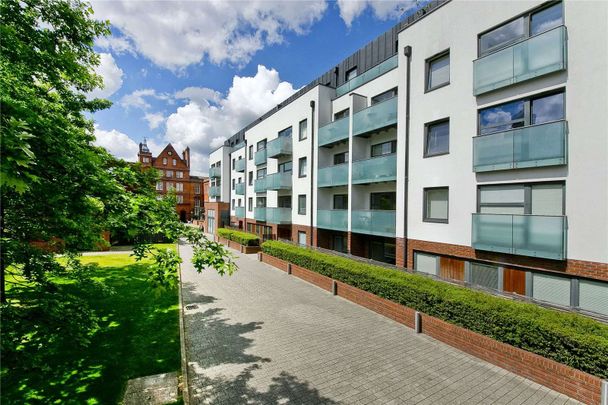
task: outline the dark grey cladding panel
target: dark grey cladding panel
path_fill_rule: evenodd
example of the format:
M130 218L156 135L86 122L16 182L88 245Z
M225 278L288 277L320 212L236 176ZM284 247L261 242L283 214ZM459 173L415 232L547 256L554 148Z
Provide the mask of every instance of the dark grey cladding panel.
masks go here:
M225 144L233 146L244 140L244 135L246 131L265 119L269 117L281 108L295 100L319 84L326 85L335 88L345 83L345 76L346 72L356 66L359 75L393 56L397 53L396 43L400 32L441 6L449 2L451 0L433 0L427 2L425 6L414 13L409 15L389 30L382 34L372 41L308 84L278 105L245 127L227 140ZM337 78L335 72L336 67L338 70Z

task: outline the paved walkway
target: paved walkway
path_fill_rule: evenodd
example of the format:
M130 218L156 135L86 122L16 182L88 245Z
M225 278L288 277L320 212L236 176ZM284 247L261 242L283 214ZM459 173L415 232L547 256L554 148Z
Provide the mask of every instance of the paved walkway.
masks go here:
M565 396L464 353L424 335L416 335L408 328L257 261L255 255L237 254L240 270L231 277L221 277L210 270L198 275L189 263L191 249L187 246L179 246L184 260L182 273L186 336L190 379L189 385L193 403L236 404L438 404L553 404L576 403Z

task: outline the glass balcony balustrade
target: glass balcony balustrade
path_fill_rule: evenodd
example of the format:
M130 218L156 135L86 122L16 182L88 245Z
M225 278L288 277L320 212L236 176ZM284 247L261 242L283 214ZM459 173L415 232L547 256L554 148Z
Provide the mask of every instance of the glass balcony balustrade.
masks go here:
M331 146L339 142L347 141L349 137L349 117L345 117L327 124L319 128L318 137L318 144L320 147L325 146Z
M235 213L236 217L241 218L245 218L245 207L236 207L235 209Z
M394 56L386 60L372 68L355 77L347 82L336 88L336 95L339 97L350 92L356 88L368 82L397 67L398 65L398 55L394 55Z
M333 230L340 231L348 231L348 210L317 210L317 227L320 228Z
M380 182L396 181L396 154L390 154L392 155L381 156L353 162L352 169L352 184L364 184Z
M267 151L266 149L262 149L255 152L254 157L254 162L256 166L263 165L267 163Z
M237 159L235 163L235 171L240 172L244 172L246 169L246 160L244 159Z
M209 170L209 174L210 178L221 178L221 167L211 167Z
M395 237L396 231L396 211L388 210L353 210L351 216L351 232L380 236Z
M284 156L292 155L292 138L287 136L281 136L267 143L267 158L276 158Z
M266 207L266 222L276 224L291 224L291 220L292 210L291 208L273 207Z
M318 176L317 183L318 187L332 187L346 185L348 184L348 163L341 164L318 169Z
M275 173L267 175L265 179L266 185L266 190L288 190L292 188L292 172L278 172L280 173Z
M255 207L254 210L254 219L257 221L266 221L266 207Z
M397 124L398 97L394 97L366 108L358 112L353 115L353 136L361 135L387 127L393 125Z
M235 194L240 195L245 195L245 191L246 185L245 183L237 183L235 187Z

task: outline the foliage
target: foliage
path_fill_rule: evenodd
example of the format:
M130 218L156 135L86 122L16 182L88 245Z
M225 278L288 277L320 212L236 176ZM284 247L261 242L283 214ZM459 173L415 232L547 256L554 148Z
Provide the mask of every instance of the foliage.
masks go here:
M53 277L53 291L43 291L38 284L19 279L9 285L11 296L22 305L2 305L1 349L2 353L2 403L118 403L128 379L179 370L180 362L178 295L176 288L153 289L148 280L150 258L138 263L126 253L81 257L78 261L82 271L86 271L96 283L83 283L74 281L73 277L63 276ZM63 263L71 258L62 258Z
M226 228L219 228L217 231L218 235L226 239L228 239L245 246L259 246L259 238L257 235L249 233Z
M420 275L407 273L323 253L277 241L268 241L262 244L262 249L266 253L419 311L511 345L518 347L603 378L608 378L608 326L580 315L555 311L527 303L508 300L500 297L434 280Z
M207 267L211 267L217 271L222 276L225 274L232 275L238 268L234 260L235 257L228 251L226 247L219 243L208 239L198 228L190 228L185 237L193 247L193 255L192 262L195 269L200 273Z

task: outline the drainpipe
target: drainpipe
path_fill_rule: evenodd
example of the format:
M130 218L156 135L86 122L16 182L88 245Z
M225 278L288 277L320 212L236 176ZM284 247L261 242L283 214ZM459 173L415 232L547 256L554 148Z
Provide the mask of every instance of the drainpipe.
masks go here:
M407 59L406 86L405 126L405 171L404 175L405 180L404 185L404 203L405 208L404 217L404 267L407 268L408 248L408 193L409 177L408 179L409 171L409 146L410 124L410 93L411 71L411 65L412 47L408 45L404 47L404 55Z
M310 103L311 111L311 118L310 133L311 138L310 142L311 146L310 161L310 200L311 204L310 215L311 243L313 246L314 222L314 162L314 158L315 146L314 148L315 141L314 135L315 115L315 101L311 99Z
M244 139L244 145L245 143L244 150L245 167L244 178L244 185L245 183L244 190L244 209L245 215L243 219L243 231L247 232L247 216L248 208L247 199L248 177L248 169L247 164L248 144L246 139Z

